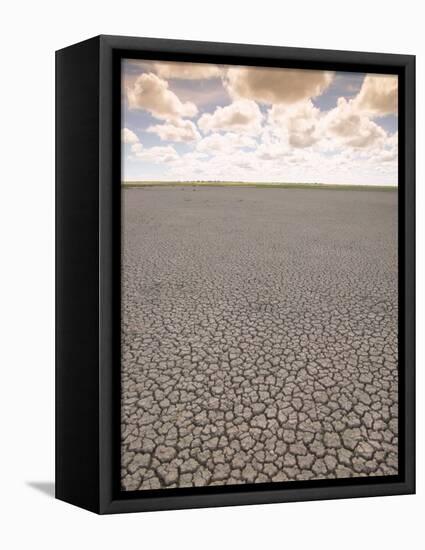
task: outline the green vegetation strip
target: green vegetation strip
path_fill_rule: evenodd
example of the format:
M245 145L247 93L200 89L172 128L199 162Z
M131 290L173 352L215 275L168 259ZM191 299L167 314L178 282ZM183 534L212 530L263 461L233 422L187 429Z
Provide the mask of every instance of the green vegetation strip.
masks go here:
M357 185L334 184L312 183L278 183L256 182L218 182L208 181L204 182L196 181L187 181L183 182L169 181L160 182L150 181L137 181L132 182L122 182L123 186L129 188L156 187L234 187L257 188L311 189L326 189L349 190L363 190L386 191L397 191L397 186Z

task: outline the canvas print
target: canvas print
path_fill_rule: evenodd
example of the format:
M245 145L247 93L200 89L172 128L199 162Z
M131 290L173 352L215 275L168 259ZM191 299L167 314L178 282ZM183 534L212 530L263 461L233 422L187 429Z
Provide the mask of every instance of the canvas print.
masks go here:
M397 75L124 59L121 68L122 213L121 298L121 489L127 491L205 487L392 476L398 474L398 186Z

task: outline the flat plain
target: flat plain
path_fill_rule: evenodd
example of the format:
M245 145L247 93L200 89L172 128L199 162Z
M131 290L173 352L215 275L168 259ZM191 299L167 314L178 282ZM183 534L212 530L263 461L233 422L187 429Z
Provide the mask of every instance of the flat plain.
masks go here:
M397 474L398 464L397 247L397 192L380 190L188 186L123 188L122 291L122 424L121 483L124 490L170 488Z

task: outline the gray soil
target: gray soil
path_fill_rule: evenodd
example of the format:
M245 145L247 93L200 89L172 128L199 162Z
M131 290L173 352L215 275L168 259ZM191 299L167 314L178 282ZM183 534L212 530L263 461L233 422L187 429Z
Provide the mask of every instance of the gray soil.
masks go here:
M397 474L398 466L397 335L397 192L365 191L224 188L156 187L123 190L122 385L122 487L126 490L148 489Z

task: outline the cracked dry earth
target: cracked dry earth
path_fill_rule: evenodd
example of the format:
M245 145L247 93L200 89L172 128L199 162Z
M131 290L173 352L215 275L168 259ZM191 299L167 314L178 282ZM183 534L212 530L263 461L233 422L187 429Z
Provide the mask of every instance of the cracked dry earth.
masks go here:
M121 483L124 490L152 489L396 474L398 468L397 401L397 192L272 189L155 187L123 190L122 384L122 466Z

